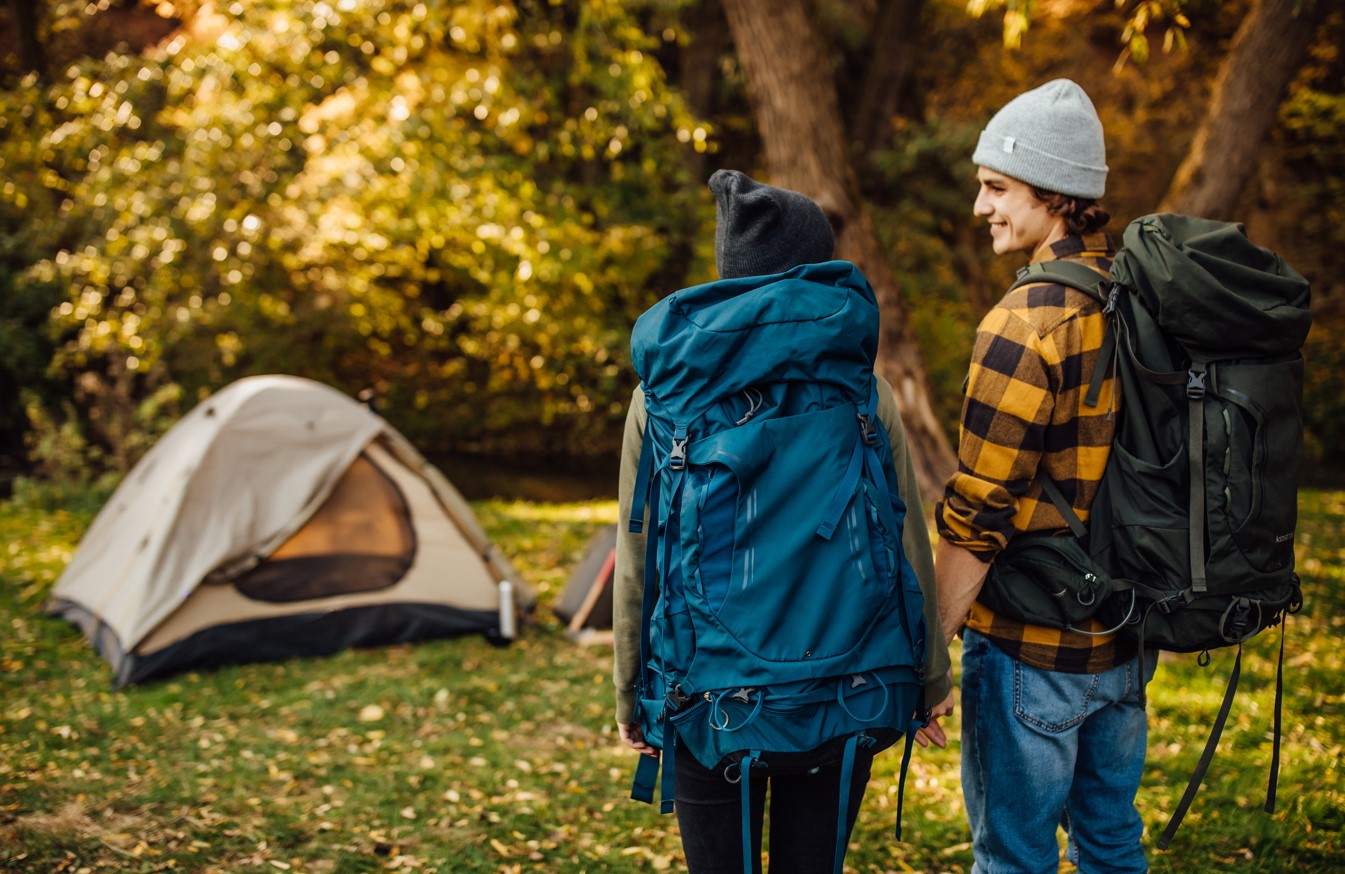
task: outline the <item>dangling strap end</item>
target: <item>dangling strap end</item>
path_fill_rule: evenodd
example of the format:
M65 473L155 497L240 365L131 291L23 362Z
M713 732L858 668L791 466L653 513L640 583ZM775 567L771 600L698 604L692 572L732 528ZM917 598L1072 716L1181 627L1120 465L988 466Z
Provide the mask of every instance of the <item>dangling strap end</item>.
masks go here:
M863 466L864 446L861 438L857 440L845 473L832 500L824 513L823 520L815 532L825 540L830 540L841 517L858 487Z
M1273 813L1275 808L1280 758L1280 749L1282 734L1283 670L1285 629L1288 613L1281 622L1279 655L1277 663L1273 723L1272 755L1268 780L1266 803L1264 809L1268 813Z
M631 790L630 797L634 800L649 804L653 804L653 795L657 779L660 758L641 754L638 762Z
M649 502L652 477L653 456L652 449L652 430L647 427L642 442L640 456L637 466L637 474L632 493L632 502L628 524L628 530L632 533L642 533L646 508Z
M664 725L664 736L665 740L662 758L662 768L660 810L660 814L668 814L674 811L675 754L677 742L677 737L665 718Z
M858 744L859 734L853 734L848 738L844 747L839 785L839 793L834 866L834 874L842 874L847 847L847 829L849 822L849 805L854 766Z
M740 763L740 803L744 874L753 874L755 869L754 860L754 843L752 829L752 821L750 775L751 769L761 752L757 750L750 750Z
M1239 644L1225 695L1220 709L1212 725L1207 743L1185 792L1168 824L1157 842L1159 849L1167 849L1196 794L1217 748L1218 741L1222 733L1239 681L1241 668L1242 648Z
M902 813L904 801L904 791L909 764L913 751L915 734L921 726L918 721L913 720L906 730L906 740L899 774L896 819L894 836L897 841L902 841Z

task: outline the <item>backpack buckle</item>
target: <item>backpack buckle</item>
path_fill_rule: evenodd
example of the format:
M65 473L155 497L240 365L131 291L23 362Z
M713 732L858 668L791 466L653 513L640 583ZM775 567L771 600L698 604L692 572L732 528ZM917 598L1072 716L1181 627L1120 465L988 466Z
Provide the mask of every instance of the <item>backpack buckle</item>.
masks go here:
M1103 308L1103 315L1109 315L1116 311L1118 305L1122 287L1120 283L1113 280L1104 284L1104 287L1109 289L1106 301Z
M1196 400L1203 398L1206 392L1206 381L1207 373L1203 371L1188 370L1188 380L1186 386L1186 394L1189 399Z
M684 469L686 465L686 452L687 438L681 439L674 439L672 445L669 455L669 469L677 471Z
M673 684L667 691L665 695L666 702L671 705L672 712L676 713L682 709L692 698L684 692L680 684Z
M876 432L873 425L872 416L860 412L857 417L859 423L861 438L862 442L867 446L873 446L876 442Z
M1153 606L1157 608L1162 612L1166 614L1170 614L1177 610L1182 608L1189 604L1191 599L1188 595L1189 590L1182 590L1171 594L1155 602Z

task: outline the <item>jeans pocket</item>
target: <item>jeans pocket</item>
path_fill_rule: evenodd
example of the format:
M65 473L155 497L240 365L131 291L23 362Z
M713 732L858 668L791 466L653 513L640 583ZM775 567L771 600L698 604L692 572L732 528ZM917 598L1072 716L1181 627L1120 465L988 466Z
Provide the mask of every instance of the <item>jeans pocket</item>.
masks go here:
M1100 676L1096 674L1074 674L1041 670L1016 662L1014 666L1014 705L1016 717L1022 722L1044 733L1055 734L1066 731L1076 726L1086 718L1090 705L1098 692Z

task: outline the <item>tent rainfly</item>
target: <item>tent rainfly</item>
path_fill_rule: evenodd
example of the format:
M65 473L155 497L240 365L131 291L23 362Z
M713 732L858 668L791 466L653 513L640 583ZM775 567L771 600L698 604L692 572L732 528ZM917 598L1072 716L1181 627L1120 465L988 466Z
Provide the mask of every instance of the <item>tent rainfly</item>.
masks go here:
M292 376L270 375L241 379L199 404L170 430L132 470L94 520L53 591L47 610L77 625L112 667L118 687L193 668L333 653L343 649L473 633L504 643L514 636L515 617L534 608L536 597L492 543L464 498L401 434L369 408L324 384Z

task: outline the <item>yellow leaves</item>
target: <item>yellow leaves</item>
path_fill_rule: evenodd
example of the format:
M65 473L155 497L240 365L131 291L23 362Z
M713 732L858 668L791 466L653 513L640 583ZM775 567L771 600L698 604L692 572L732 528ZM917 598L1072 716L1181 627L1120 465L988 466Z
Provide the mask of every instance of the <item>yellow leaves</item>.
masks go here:
M652 869L658 871L668 870L673 865L673 859L671 855L658 853L644 844L624 847L619 854L624 857L633 857L637 856L648 861Z
M967 0L966 9L969 15L979 18L991 10L1003 8L1004 12L1002 32L1002 41L1005 48L1016 49L1021 47L1023 37L1028 30L1033 9L1033 0Z
M1169 52L1176 48L1185 48L1184 30L1190 26L1190 21L1180 9L1184 0L1139 0L1123 27L1120 39L1125 48L1116 65L1118 69L1129 57L1142 64L1149 58L1149 42L1147 34L1150 29L1167 21L1168 25L1164 32L1163 51ZM1125 0L1117 0L1116 6L1122 6Z

